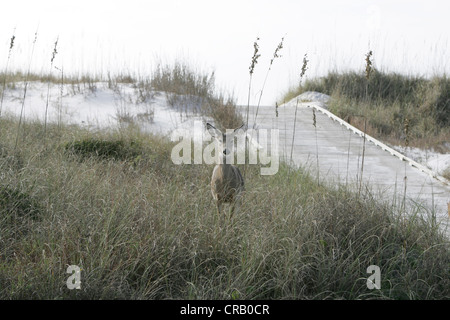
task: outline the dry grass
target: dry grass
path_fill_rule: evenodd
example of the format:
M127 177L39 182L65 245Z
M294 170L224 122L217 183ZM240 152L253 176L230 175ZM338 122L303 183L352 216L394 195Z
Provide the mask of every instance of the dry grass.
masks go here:
M209 188L209 181L212 167L204 165L174 165L169 158L173 144L161 138L145 135L134 128L112 132L92 132L75 127L48 125L47 151L42 150L42 123L25 123L27 137L17 152L13 152L17 119L1 118L0 123L1 148L0 235L0 298L5 299L256 299L450 299L449 269L450 255L448 243L437 228L420 217L423 208L416 208L408 219L398 216L392 204L378 202L375 195L363 191L360 195L341 186L318 186L315 180L300 170L295 172L283 164L275 176L259 176L259 166L250 166L246 178L246 191L240 212L230 224L217 216ZM90 149L86 157L78 158L67 154L63 145L85 139L108 141L124 141L113 148L139 148L138 152L126 157L99 157ZM381 290L369 290L366 285L366 268L373 263L381 268ZM66 286L68 264L81 266L81 290L69 290Z
M149 82L151 90L155 90L165 92L169 105L178 110L186 113L191 112L200 114L211 117L216 121L217 126L223 129L237 127L242 124L242 118L236 109L236 104L232 96L228 96L221 92L218 92L215 87L215 77L214 72L209 73L205 73L185 63L177 61L172 65L168 64L164 65L158 65Z
M240 211L230 223L217 215L209 187L212 167L204 165L174 165L170 159L173 143L159 137L144 134L135 126L125 126L115 130L94 132L75 126L48 124L45 149L43 146L43 123L24 121L20 146L16 148L18 119L1 116L0 128L0 299L446 299L450 298L449 243L435 223L424 218L431 215L427 208L416 206L405 216L399 215L393 203L383 203L366 187L360 193L340 185L330 186L319 183L301 170L294 170L283 163L275 176L260 176L259 166L249 166L246 175L246 190ZM119 78L108 77L107 85L112 89L122 82L134 85L138 93L135 101L147 101L155 90L168 91L168 100L176 107L183 108L193 101L201 106L198 111L215 118L221 128L237 127L242 121L235 111L234 100L215 91L213 74L202 74L186 65L177 64L158 67L153 75L145 78L123 75ZM73 86L73 92L86 90L95 91L99 79L87 75L64 78ZM70 264L81 267L81 290L68 290L66 282L69 275L65 272ZM377 264L381 269L381 290L368 290L366 268ZM6 72L2 75L6 86L13 88L23 75ZM59 77L27 74L26 79L59 83Z
M151 103L156 91L165 92L168 103L171 107L187 114L199 114L213 118L217 125L222 129L237 127L243 123L242 116L237 112L235 100L232 96L219 91L215 87L215 81L214 72L207 74L185 63L176 62L173 64L159 65L151 75L145 77L122 73L115 75L108 73L105 80L101 76L81 75L63 75L54 73L42 74L33 73L25 74L20 71L0 73L0 82L4 83L5 90L11 90L22 89L23 82L41 82L50 84L69 85L71 89L69 93L73 95L95 93L100 85L104 85L115 92L122 99L133 98L136 104L145 103ZM125 97L120 88L119 84L127 84L133 86L136 92L135 97ZM120 110L118 117L125 122L134 120L127 118L126 110ZM151 120L153 110L149 110L145 116Z

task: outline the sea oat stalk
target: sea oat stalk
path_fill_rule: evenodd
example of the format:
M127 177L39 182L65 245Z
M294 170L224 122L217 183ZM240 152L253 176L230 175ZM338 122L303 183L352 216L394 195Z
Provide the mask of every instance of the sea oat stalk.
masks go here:
M281 57L281 56L279 53L280 51L283 47L284 37L282 37L281 41L278 45L275 50L272 58L270 61L270 63L267 71L266 74L260 94L254 119L254 127L253 125L254 128L256 124L256 120L259 110L260 104L265 86L269 73L272 67L273 63L275 59Z
M54 48L52 53L50 69L49 77L48 82L46 106L45 111L44 130L44 146L45 144L46 135L47 123L48 110L50 91L50 80L51 72L53 68L53 63L57 53L57 46L59 38L58 36L54 44Z
M6 63L4 75L2 92L0 104L0 117L1 117L3 101L4 99L4 94L6 86L6 80L8 67L11 55L11 52L14 46L15 36L14 34L13 34L10 40L10 44L7 61Z
M259 47L258 42L260 39L258 36L257 38L253 45L254 49L254 51L249 69L250 78L249 79L248 98L247 108L246 123L248 128L249 112L250 99L251 91L251 87L252 79L255 67L257 63L257 61L260 56L259 51Z
M37 39L38 34L38 30L36 30L34 39L33 41L32 50L31 54L27 73L25 81L23 99L22 97L22 102L21 111L17 128L17 132L15 144L14 148L14 152L17 149L18 141L20 133L20 129L24 113L24 109L26 96L27 92L29 75L30 75L31 65L34 53L35 46Z

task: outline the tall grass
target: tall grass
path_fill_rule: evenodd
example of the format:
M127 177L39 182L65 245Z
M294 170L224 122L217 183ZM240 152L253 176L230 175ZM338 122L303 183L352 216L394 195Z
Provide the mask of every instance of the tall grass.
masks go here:
M47 121L48 109L50 94L50 81L48 82L47 91L47 95L45 111L44 130L44 143L46 138L47 125ZM53 67L54 60L56 56L57 52L57 50L58 38L57 38L54 44L54 48L52 54L50 66L49 74L51 74Z
M242 118L240 114L236 109L236 103L233 97L217 90L215 86L215 72L205 73L185 63L178 61L172 64L159 64L153 73L149 82L150 90L156 90L165 92L169 104L180 111L187 112L192 112L212 117L221 129L233 128L242 124Z
M35 46L37 39L38 31L36 31L33 42L32 49L30 57L29 62L27 73L25 80L22 102L21 110L19 120L17 127L16 139L14 149L15 150L17 149L20 132L22 121L24 117L25 102L29 80L29 76L31 72L31 65L33 58L35 47Z
M275 176L261 176L259 166L249 166L246 178L246 190L240 212L231 223L226 224L217 215L209 190L211 167L204 165L174 165L170 159L173 143L160 137L144 134L134 125L113 130L93 132L85 128L27 120L27 137L17 149L18 129L24 120L3 116L0 121L0 299L327 299L450 299L449 240L435 224L427 220L428 209L418 205L405 215L399 214L394 203L383 202L367 187L356 191L347 186L320 184L301 169L295 170L283 162ZM153 75L140 79L129 75L108 79L107 86L114 88L119 81L136 87L140 99L146 100L156 90L168 92L167 98L177 107L181 96L193 97L195 106L200 101L200 112L214 117L223 128L230 128L242 123L232 99L215 91L213 74L202 74L183 64L159 66ZM66 286L68 265L78 265L81 269L81 290L71 290ZM84 75L65 80L79 91L81 86L94 92L99 79ZM381 267L381 290L369 290L366 284L370 264ZM41 147L44 125L48 134L46 153ZM27 84L34 76L28 72L25 77ZM47 81L60 81L50 73Z
M9 48L7 60L4 71L5 76L3 78L3 82L1 98L0 103L0 118L1 116L4 98L4 95L6 87L6 75L8 72L8 67L11 56L11 53L14 46L15 36L14 34L13 34L10 40L10 46Z
M260 92L259 96L256 110L254 118L254 127L255 129L256 121L258 114L263 93L264 93L264 91L268 76L272 68L273 63L276 59L281 57L280 52L283 47L284 38L283 36L280 42L277 46L275 50L272 58L270 61L269 66L266 72L266 73ZM255 57L253 57L252 60L252 64L250 68L251 70L251 75L252 75L254 67L254 63ZM258 51L255 51L256 55Z
M143 76L138 76L130 74L123 74L111 75L109 72L104 80L101 76L92 76L88 74L64 74L62 67L58 68L60 76L52 74L53 63L56 47L56 43L52 55L50 72L42 74L33 73L29 71L25 74L20 71L9 73L0 73L0 77L11 90L24 86L24 92L23 104L25 100L27 87L29 82L47 82L46 120L51 84L56 84L62 87L64 83L69 86L67 94L75 95L95 93L101 85L116 92L119 98L123 98L119 84L127 84L135 89L136 94L133 98L136 103L151 103L158 91L164 93L170 106L179 111L189 114L199 114L213 118L219 128L224 129L237 127L243 123L242 115L237 111L236 102L233 96L221 91L216 88L214 72L206 73L186 63L176 61L172 64L158 65L153 73ZM46 131L46 124L43 130Z
M261 55L259 52L259 46L258 42L260 39L258 36L256 40L253 44L254 50L251 60L251 63L249 67L249 76L248 97L247 105L246 122L246 127L248 127L249 118L250 100L253 75L256 66L258 62L258 60Z
M247 189L240 212L231 224L224 224L217 216L209 189L211 167L204 165L174 165L170 159L172 143L158 137L145 135L135 128L122 129L117 132L93 132L73 126L48 126L48 152L42 152L40 141L43 123L29 122L29 133L17 153L13 152L17 119L2 118L0 125L1 146L0 171L0 298L6 299L292 299L450 299L450 253L447 239L420 215L426 209L418 207L406 217L397 215L392 204L380 201L365 188L360 195L344 186L317 185L316 180L301 170L295 171L283 163L275 176L259 176L259 166L250 166L246 179ZM66 285L68 265L78 265L81 269L81 290L69 290ZM366 268L377 264L381 269L381 290L368 290ZM66 146L82 145L80 141L111 141L78 148L76 153L67 153ZM113 155L125 149L124 157L107 157L110 145L114 147Z

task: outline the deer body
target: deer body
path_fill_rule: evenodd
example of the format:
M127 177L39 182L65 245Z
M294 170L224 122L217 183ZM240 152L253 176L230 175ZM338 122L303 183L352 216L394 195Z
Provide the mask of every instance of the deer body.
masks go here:
M230 154L234 144L234 134L243 127L234 130L233 133L228 134L224 134L219 130L207 123L207 128L210 133L219 143L219 150L222 151L220 156L221 156L220 163L216 165L213 171L211 179L211 189L212 195L216 203L218 215L220 215L222 205L225 203L231 203L231 211L230 220L233 215L237 206L239 206L242 191L244 190L244 180L239 169L235 166L226 162L226 155Z

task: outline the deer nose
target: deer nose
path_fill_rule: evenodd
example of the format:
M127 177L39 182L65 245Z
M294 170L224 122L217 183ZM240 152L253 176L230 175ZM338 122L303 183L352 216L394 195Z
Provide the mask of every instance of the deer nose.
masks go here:
M228 155L230 153L228 149L224 149L223 152L224 155Z

